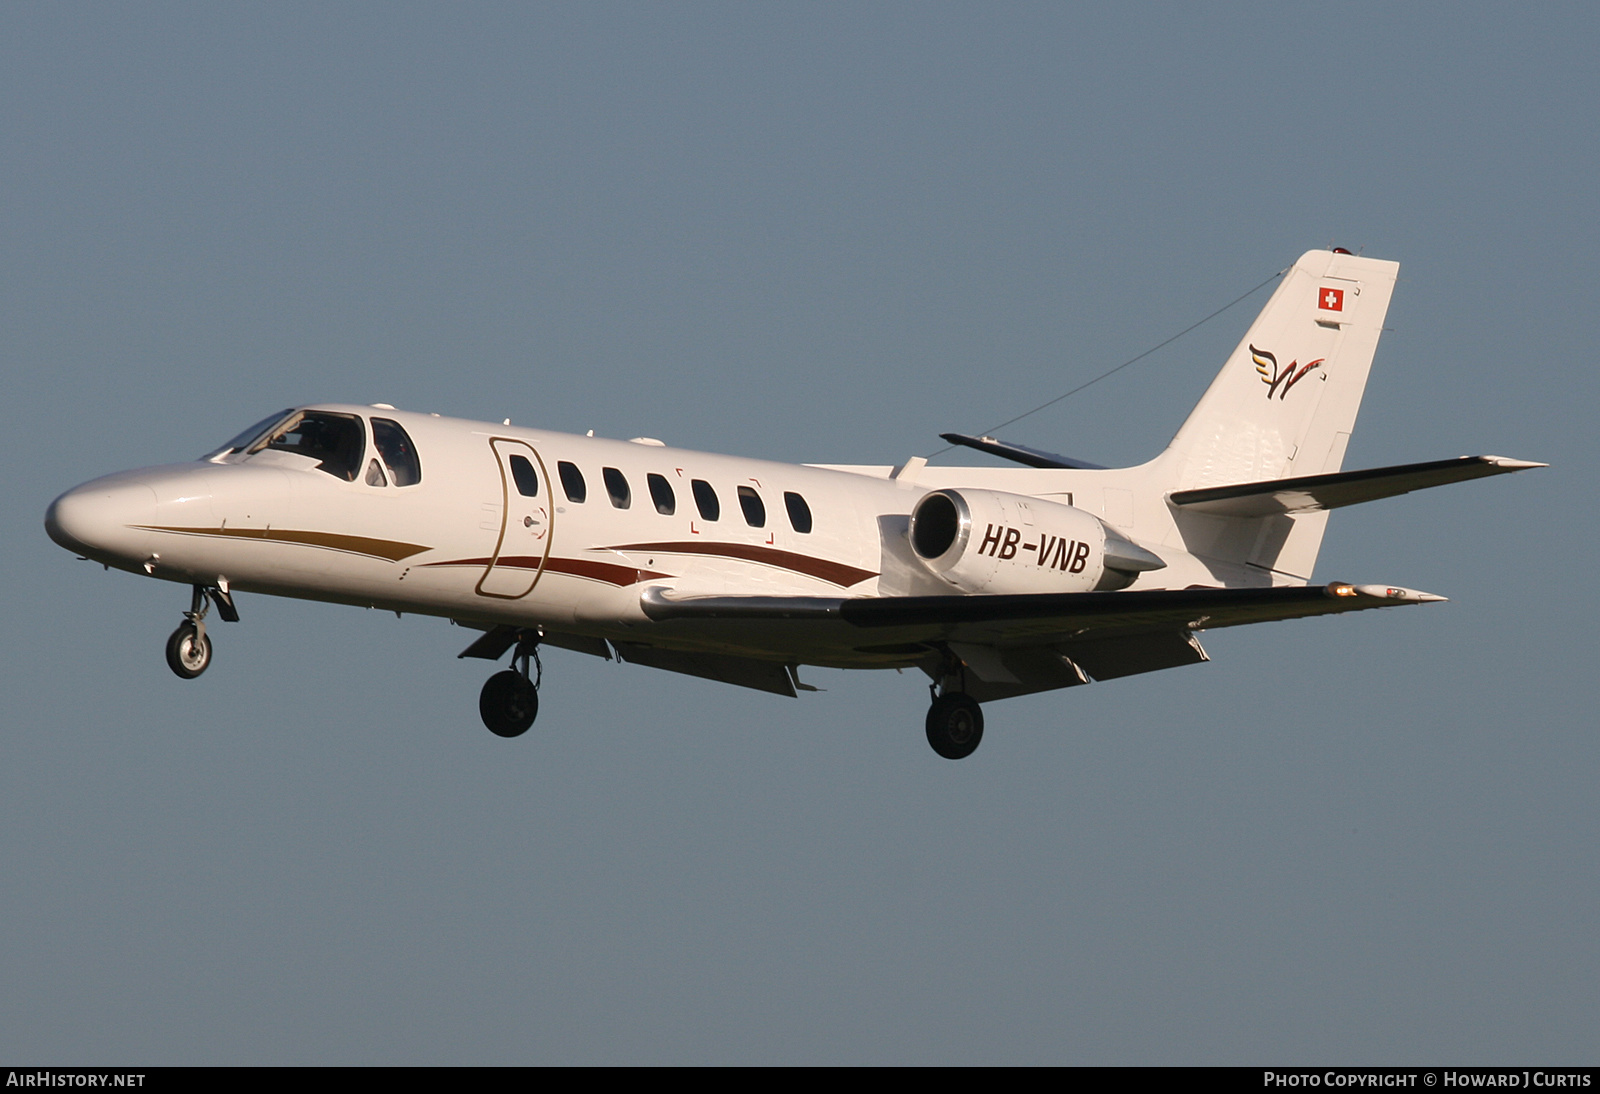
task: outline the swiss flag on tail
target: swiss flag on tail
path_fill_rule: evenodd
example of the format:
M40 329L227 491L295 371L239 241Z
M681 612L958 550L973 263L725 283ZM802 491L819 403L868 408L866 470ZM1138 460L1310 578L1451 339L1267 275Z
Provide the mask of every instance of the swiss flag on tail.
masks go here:
M1334 312L1342 312L1344 307L1344 299L1345 291L1342 289L1323 286L1319 289L1317 303L1319 310Z

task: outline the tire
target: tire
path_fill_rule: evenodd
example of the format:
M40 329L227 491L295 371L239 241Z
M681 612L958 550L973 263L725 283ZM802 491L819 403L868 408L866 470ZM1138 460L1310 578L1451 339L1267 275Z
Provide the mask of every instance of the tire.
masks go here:
M979 704L963 693L950 693L936 698L927 713L926 731L929 744L937 754L946 759L957 760L971 755L981 743L983 732L983 716Z
M529 680L516 670L506 670L493 675L486 681L480 694L480 714L486 727L497 736L508 738L520 736L528 730L536 719L538 708L538 693Z
M191 679L198 677L208 668L212 657L212 646L209 636L198 633L195 624L186 620L171 634L166 644L166 660L172 671L180 678Z

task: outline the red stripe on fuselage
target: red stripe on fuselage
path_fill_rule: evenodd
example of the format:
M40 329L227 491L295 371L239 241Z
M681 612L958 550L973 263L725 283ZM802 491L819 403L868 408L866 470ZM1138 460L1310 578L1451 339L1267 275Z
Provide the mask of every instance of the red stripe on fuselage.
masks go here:
M773 566L827 581L844 589L878 575L873 571L865 570L840 563L792 552L756 545L708 542L677 541L618 545L607 549L622 552L651 552L688 554L723 557Z

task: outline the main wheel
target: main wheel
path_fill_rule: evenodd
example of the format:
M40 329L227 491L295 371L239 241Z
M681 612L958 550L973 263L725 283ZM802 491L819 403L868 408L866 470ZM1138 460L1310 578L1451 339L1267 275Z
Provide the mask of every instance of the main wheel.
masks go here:
M212 647L209 637L199 633L194 623L186 620L171 635L166 644L166 660L172 671L182 679L192 679L202 674L211 663Z
M926 717L926 733L929 744L940 757L954 760L968 757L981 743L983 731L983 717L979 704L965 694L952 692L938 697L933 702Z
M498 736L509 738L519 736L528 730L535 720L538 710L538 693L530 681L518 671L506 670L491 676L484 685L480 695L480 713L485 726Z

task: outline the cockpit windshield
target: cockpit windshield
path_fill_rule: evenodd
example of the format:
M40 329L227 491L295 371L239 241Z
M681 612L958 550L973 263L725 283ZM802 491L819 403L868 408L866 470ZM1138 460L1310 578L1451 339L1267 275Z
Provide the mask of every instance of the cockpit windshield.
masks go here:
M232 453L244 449L292 412L288 408L261 420L240 433L225 444L201 457L202 460L216 461Z
M360 467L365 438L360 418L354 415L324 411L297 411L248 446L249 455L265 450L284 451L316 460L319 469L346 481L354 481Z

